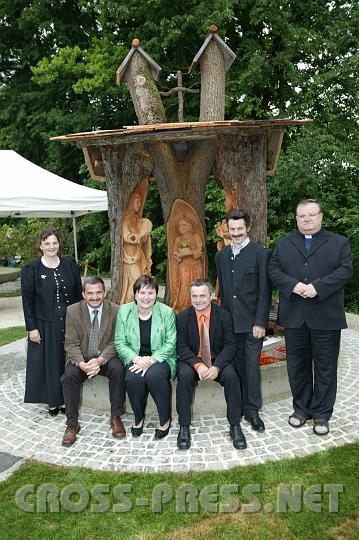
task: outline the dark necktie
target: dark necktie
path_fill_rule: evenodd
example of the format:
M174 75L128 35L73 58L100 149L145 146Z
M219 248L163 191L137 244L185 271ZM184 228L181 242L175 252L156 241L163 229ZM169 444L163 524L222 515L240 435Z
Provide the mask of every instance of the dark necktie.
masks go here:
M93 318L90 331L89 341L88 354L88 358L91 359L95 357L98 357L99 339L99 329L98 314L98 310L93 310L94 317Z
M310 251L313 239L312 237L305 237L304 239L305 243L305 247L306 251Z
M209 334L208 328L205 321L205 315L201 315L201 322L202 320L200 336L201 338L201 354L202 360L207 367L211 367L212 366L211 355L210 345Z

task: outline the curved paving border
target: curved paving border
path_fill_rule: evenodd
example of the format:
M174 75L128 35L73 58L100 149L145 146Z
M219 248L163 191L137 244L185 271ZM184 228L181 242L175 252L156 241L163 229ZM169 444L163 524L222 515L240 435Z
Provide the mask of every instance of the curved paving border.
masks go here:
M312 433L312 421L299 431L288 426L287 419L292 410L291 400L284 400L264 406L262 416L266 425L265 433L259 434L250 429L249 424L242 423L249 447L243 451L235 450L229 437L227 419L222 415L209 415L194 419L192 427L192 448L188 451L179 451L176 446L177 426L176 420L168 437L162 441L153 441L153 434L156 422L154 417L148 418L143 436L138 440L133 439L130 434L120 441L112 437L109 425L109 414L102 411L82 409L80 419L82 429L75 444L69 448L62 447L61 442L65 426L64 417L60 415L54 418L49 417L44 406L24 404L24 340L0 348L0 450L19 457L32 458L53 464L71 466L83 466L98 470L137 472L179 472L213 470L221 470L243 465L262 463L266 461L305 455L359 440L358 432L359 374L359 333L346 329L342 335L342 343L340 357L338 394L335 411L330 424L330 435L320 438ZM125 427L129 430L133 419L127 414L124 418Z

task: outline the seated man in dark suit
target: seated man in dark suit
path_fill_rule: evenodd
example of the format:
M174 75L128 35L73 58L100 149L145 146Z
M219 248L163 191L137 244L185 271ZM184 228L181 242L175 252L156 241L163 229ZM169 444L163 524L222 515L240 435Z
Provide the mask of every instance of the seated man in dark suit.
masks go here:
M65 344L67 363L64 374L61 378L63 389L67 420L67 425L62 442L62 446L70 446L76 441L76 435L80 430L78 419L81 386L86 379L95 377L99 374L105 376L109 379L109 391L111 406L111 420L112 436L119 438L125 437L126 433L121 418L124 411L125 388L124 383L124 369L121 361L116 354L113 341L117 314L119 307L105 299L105 285L101 277L89 277L84 280L83 289L83 300L70 306L67 311L66 321Z
M211 302L212 292L211 284L207 280L199 279L192 282L190 286L191 306L177 315L177 333L178 375L176 397L177 412L179 417L180 429L177 440L177 448L185 450L189 448L191 443L190 437L191 409L195 387L198 381L214 380L223 386L227 405L227 416L230 426L230 435L233 441L233 446L238 449L246 449L246 440L241 430L240 423L242 405L240 381L235 369L233 362L236 352L236 341L233 331L233 325L230 313Z

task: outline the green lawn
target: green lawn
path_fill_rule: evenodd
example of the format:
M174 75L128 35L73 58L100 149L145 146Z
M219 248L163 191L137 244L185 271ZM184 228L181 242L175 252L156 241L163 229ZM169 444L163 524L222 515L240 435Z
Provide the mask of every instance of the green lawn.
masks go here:
M18 326L14 327L11 327L3 329L0 329L0 346L4 345L22 338L26 336L26 333L25 326Z
M0 298L16 297L21 296L21 291L0 291Z
M56 467L28 461L6 481L0 484L0 537L5 540L30 539L142 539L223 539L274 540L305 539L359 539L358 485L359 443L332 449L306 457L232 469L228 471L180 474L136 474L97 472L82 468ZM228 497L221 497L222 511L218 510L216 493L228 489L231 484L234 491L238 488L230 513L223 511L228 505ZM52 503L44 506L44 495L38 487L48 484L47 489L53 493ZM158 513L149 507L139 507L139 500L144 498L157 505ZM285 491L293 493L299 489L285 512ZM18 505L27 504L30 512L18 508L14 498L18 491ZM189 484L190 497L185 501L183 484ZM71 485L75 485L75 493L80 489L83 494L70 496ZM161 504L160 491L168 502ZM70 511L70 504L77 508L78 512ZM26 495L26 488L34 493ZM339 502L336 512L336 494ZM278 503L284 511L278 512Z

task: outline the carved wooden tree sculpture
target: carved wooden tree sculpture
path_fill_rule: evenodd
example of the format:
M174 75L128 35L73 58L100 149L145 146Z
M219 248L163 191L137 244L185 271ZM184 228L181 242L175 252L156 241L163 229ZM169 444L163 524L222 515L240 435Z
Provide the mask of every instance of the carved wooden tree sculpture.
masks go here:
M187 152L177 157L174 143L154 142L138 148L139 156L146 151L151 158L153 167L151 173L159 187L164 219L167 225L173 204L179 198L192 206L199 218L203 236L205 237L204 218L205 186L214 164L216 155L216 140L196 140L187 142ZM165 115L160 95L153 79L158 77L159 67L139 46L139 40L134 40L130 52L117 71L117 84L125 80L133 101L139 124L165 123ZM192 65L200 62L202 79L201 95L200 121L223 120L225 99L225 71L232 62L228 60L229 50L233 62L234 55L216 33L216 27L211 27L210 33ZM171 276L167 275L166 302L171 298ZM107 177L111 168L106 152L102 152ZM204 248L204 273L206 273L206 254ZM113 278L121 273L113 268ZM136 169L142 169L138 164ZM142 179L139 175L138 181Z
M216 161L218 176L225 190L226 209L239 208L249 211L252 219L251 238L262 243L266 242L267 210L266 176L274 174L279 155L285 127L291 125L301 125L312 120L224 120L225 90L225 74L236 56L217 34L217 28L213 26L193 61L190 70L199 65L201 70L200 122L165 125L165 113L156 84L161 67L141 48L138 40L133 41L131 50L117 71L117 83L125 82L129 89L140 126L112 130L65 135L54 139L75 141L83 150L92 178L106 180L109 205L108 209L112 249L111 258L112 299L118 302L124 298L123 283L127 283L125 274L129 269L123 264L126 228L124 218L132 194L153 177L159 187L164 220L169 238L177 230L182 208L190 208L190 215L185 215L195 227L195 235L188 241L177 240L178 246L168 245L167 287L165 301L175 306L183 306L183 301L174 290L180 281L185 282L181 260L186 260L194 276L200 271L204 277L207 272L204 219L205 185ZM185 91L180 83L176 90ZM146 251L148 259L150 265L150 254ZM183 222L180 229L187 228Z

